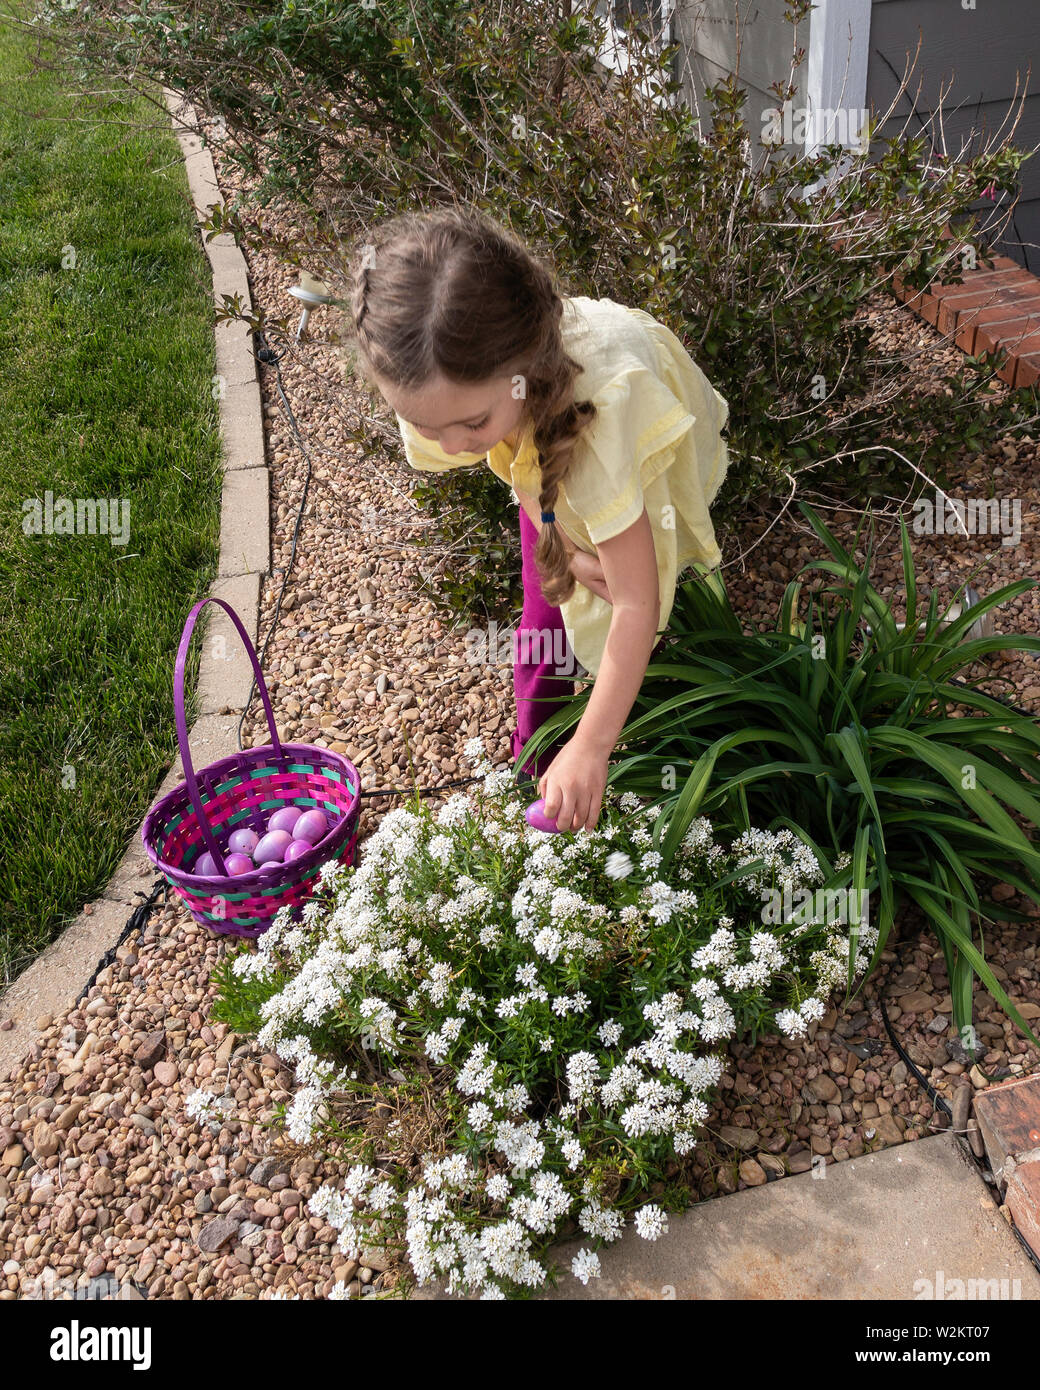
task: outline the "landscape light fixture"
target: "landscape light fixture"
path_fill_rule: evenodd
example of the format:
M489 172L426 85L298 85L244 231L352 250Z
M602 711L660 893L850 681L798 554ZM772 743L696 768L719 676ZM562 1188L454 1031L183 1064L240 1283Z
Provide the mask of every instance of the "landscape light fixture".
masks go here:
M947 617L939 621L939 628L944 629L954 622L965 612L978 605L981 601L980 594L969 584L965 590L963 603L955 603L950 607ZM967 642L979 640L995 635L995 627L991 609L967 629L961 641ZM917 631L927 628L927 620L920 620L917 625ZM906 626L906 622L897 622L895 626L897 631L902 632ZM874 629L865 622L864 627L868 634L874 636Z
M299 343L313 309L320 306L338 303L337 297L329 293L327 286L304 270L300 270L300 284L289 288L289 293L302 302L304 306L295 341Z

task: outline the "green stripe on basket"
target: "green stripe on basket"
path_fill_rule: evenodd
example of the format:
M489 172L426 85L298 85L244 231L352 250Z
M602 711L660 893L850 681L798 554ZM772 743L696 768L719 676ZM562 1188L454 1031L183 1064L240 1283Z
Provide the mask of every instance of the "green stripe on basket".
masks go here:
M256 895L251 892L229 893L221 892L219 896L225 901L230 903L244 900ZM188 886L183 886L182 891L197 899L206 899L215 895L209 890L194 890Z
M256 769L250 769L242 780L247 781L252 780L267 779L281 775L283 771L280 767L273 767L266 766Z
M349 792L353 795L356 789L354 783L346 778L345 775L335 769L322 767L320 771L330 779L344 784Z

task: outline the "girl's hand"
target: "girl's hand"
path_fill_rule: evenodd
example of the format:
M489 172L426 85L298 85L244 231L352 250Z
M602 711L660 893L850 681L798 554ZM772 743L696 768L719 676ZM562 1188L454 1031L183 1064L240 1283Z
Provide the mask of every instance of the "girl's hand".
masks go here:
M580 549L574 549L571 554L569 569L577 581L606 600L608 604L612 602L602 566L598 557Z
M544 800L544 815L555 819L559 830L594 829L601 809L608 773L608 756L592 748L576 734L560 750L538 782L539 791Z

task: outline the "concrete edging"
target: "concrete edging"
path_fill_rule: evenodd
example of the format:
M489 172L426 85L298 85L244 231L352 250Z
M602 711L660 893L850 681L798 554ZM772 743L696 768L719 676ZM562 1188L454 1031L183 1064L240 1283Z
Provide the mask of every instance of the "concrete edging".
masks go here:
M261 395L249 329L239 321L215 324L216 376L223 384L219 414L224 460L218 576L209 593L233 606L255 645L257 638L261 584L270 567L269 475L266 465ZM100 957L114 946L131 914L140 903L134 893L151 888L156 871L144 852L139 824L113 877L96 902L88 905L49 947L0 994L0 1019L15 1026L0 1032L0 1081L6 1080L34 1042L36 1017L59 1014L73 1005ZM199 671L199 718L189 732L189 747L194 764L199 767L237 751L237 715L220 714L226 707L244 707L253 679L250 661L226 613L209 604ZM197 221L205 221L211 204L223 204L211 155L202 145L194 106L166 87L164 97L182 153ZM214 304L237 293L246 312L252 309L245 258L231 235L225 232L203 244L211 266ZM184 779L179 754L152 800L152 805Z

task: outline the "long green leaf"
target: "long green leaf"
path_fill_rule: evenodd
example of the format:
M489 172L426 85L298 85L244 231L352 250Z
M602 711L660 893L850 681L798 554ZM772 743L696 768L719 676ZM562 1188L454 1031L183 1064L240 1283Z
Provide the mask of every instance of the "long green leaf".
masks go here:
M907 883L907 892L938 927L950 933L959 949L970 961L974 970L991 995L1031 1041L1040 1046L1040 1041L1036 1038L998 982L991 969L961 926L942 906L932 893L924 890L913 883ZM960 1030L965 1021L963 1016L958 1020L955 1014L955 1024ZM966 1021L970 1025L970 1014Z
M676 849L691 823L710 780L718 754L716 745L705 752L691 771L677 803L661 848L662 861L665 866L670 865Z
M946 748L933 745L930 740L911 731L882 728L870 731L874 741L897 752L909 753L939 772L962 797L966 804L991 828L1008 836L1014 844L1030 855L1034 854L1020 829L997 802L988 793L977 788L964 787L961 766Z
M867 864L870 839L870 826L860 826L857 832L853 850L851 888L857 904L864 902L867 886ZM850 926L850 946L847 973L846 997L851 995L855 973L855 962L860 934L860 925L857 923Z
M871 782L871 776L858 739L855 730L847 726L834 734L829 734L826 741L837 746L849 768L861 793L870 805L881 833L883 849L884 837L881 813L876 800Z

